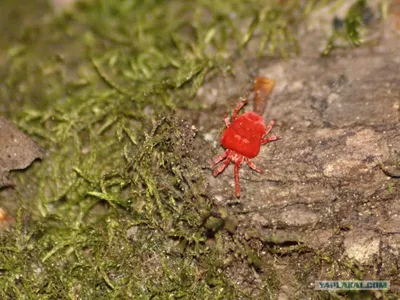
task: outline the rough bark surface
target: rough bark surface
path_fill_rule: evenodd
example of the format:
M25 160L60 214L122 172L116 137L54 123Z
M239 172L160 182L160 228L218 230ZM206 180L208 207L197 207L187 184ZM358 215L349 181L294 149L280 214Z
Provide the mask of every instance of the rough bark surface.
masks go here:
M286 62L276 61L257 63L258 75L276 79L276 88L268 104L266 115L266 124L272 119L278 120L271 134L283 136L282 140L262 146L261 153L252 161L266 173L259 175L243 164L240 172L241 198L237 199L234 194L233 165L229 166L219 177L213 178L209 172L210 194L214 196L216 202L227 207L230 215L238 219L238 229L249 239L254 238L261 241L260 252L267 259L274 259L281 287L280 298L303 297L306 289L313 290L314 281L331 279L344 280L354 279L355 269L361 272L364 279L372 278L391 281L391 289L398 292L400 288L398 276L400 243L400 181L396 176L400 171L400 125L399 120L400 92L400 53L398 49L398 37L388 35L381 42L380 47L346 50L324 58L317 57L315 51ZM236 97L226 97L240 91L237 84L221 78L214 90L225 90L221 93L212 93L208 100L214 107L221 106L211 115L200 116L199 123L204 124L205 140L213 140L214 156L222 151L218 139L223 129L223 114L230 114L238 101ZM280 247L279 256L269 257L264 250L275 245ZM250 73L244 63L237 63L236 74ZM243 75L238 75L236 79L242 82L249 80ZM201 90L200 96L210 95L209 91Z

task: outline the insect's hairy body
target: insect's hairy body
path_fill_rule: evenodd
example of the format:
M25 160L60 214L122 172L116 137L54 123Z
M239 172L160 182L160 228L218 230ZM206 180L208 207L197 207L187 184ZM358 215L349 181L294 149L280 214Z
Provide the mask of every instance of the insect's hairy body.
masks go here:
M275 123L273 119L266 127L262 114L265 107L265 102L267 97L270 93L274 85L274 81L267 78L260 77L256 77L254 87L254 99L255 103L254 108L256 111L238 115L242 107L249 101L245 99L238 104L234 110L230 121L228 117L225 117L225 124L227 128L223 132L221 140L222 145L226 150L213 160L212 169L221 162L223 163L213 170L213 176L217 176L226 169L231 162L234 163L234 172L236 197L240 197L239 173L239 169L244 161L253 171L260 173L264 173L250 160L259 154L260 146L280 139L280 136L275 136L265 137L271 130Z
M265 135L266 129L265 123L263 118L259 115L253 112L247 112L237 117L229 126L224 132L221 141L222 145L226 148L234 151L244 156L249 158L253 158L257 156L260 150L261 142L262 137Z

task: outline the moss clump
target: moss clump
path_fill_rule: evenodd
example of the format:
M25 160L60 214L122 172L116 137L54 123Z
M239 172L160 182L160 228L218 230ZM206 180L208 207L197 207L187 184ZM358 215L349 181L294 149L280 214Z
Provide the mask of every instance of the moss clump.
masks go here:
M387 4L385 0L380 3L380 14L376 13L369 5L369 1L363 0L358 0L349 8L344 18L342 19L336 17L333 21L333 32L327 43L326 48L323 50L322 55L328 55L332 50L337 48L358 47L367 42L371 44L372 40L367 38L367 29L378 19L382 19L385 17L384 8Z

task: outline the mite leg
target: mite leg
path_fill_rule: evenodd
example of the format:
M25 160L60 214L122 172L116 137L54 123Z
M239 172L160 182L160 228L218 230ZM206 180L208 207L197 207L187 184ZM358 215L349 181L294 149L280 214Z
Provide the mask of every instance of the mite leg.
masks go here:
M241 165L243 160L243 156L242 156L236 160L234 169L235 185L236 197L238 198L240 197L240 193L239 176L239 171L240 165Z
M242 101L237 105L237 106L234 111L232 115L232 120L235 120L237 117L238 112L242 109L241 108L249 101L246 99Z
M229 127L230 124L229 117L225 117L224 119L225 121L226 127Z
M261 144L263 144L263 145L270 142L274 141L279 140L282 138L278 136L273 136L271 137L265 138L261 140ZM271 130L275 123L274 119L273 121L272 119L271 121L267 127L266 130L265 135L267 135Z
M246 156L245 160L247 164L248 164L250 168L257 172L262 174L263 172L262 170L257 168L253 162L248 158Z
M213 175L215 177L217 176L227 167L231 160L231 158L229 155L225 160L221 166L214 170Z
M224 159L229 155L230 150L229 149L227 150L222 154L214 159L214 161L211 167L212 168L214 168L214 166Z
M267 135L271 130L275 123L275 120L271 120L269 124L266 129L265 135Z
M277 136L271 136L273 137L269 137L261 140L261 144L263 145L270 142L275 141L282 139L281 137Z

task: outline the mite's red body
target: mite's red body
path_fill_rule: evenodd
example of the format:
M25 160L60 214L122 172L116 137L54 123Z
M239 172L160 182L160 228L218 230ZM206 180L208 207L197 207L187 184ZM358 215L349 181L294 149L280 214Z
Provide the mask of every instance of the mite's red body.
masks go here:
M229 149L249 158L253 158L257 156L260 150L261 142L262 138L265 134L266 128L263 118L259 115L253 112L248 112L241 115L230 124L224 132L222 136L221 143L224 148Z
M262 170L258 169L250 160L258 155L261 145L273 141L280 139L280 137L273 136L268 138L264 138L270 131L274 124L273 120L266 127L263 117L254 112L248 112L238 116L238 113L243 106L247 103L247 100L243 100L234 110L232 117L232 123L230 123L229 119L225 117L225 122L227 127L223 133L221 140L222 146L227 149L224 153L215 159L212 167L224 160L223 164L214 170L213 175L217 177L232 161L235 165L234 173L235 177L235 186L236 196L240 197L239 175L238 174L239 168L244 160L254 171L262 173Z

